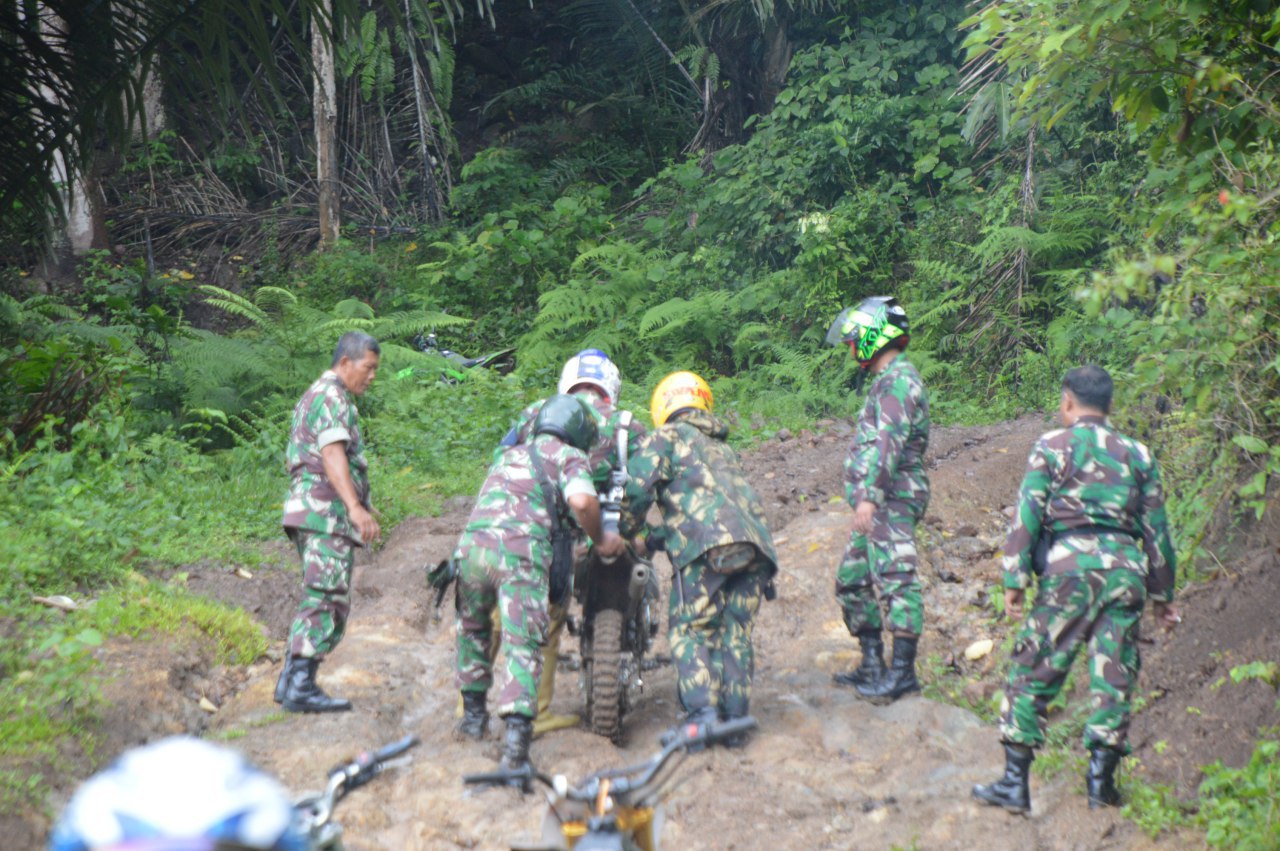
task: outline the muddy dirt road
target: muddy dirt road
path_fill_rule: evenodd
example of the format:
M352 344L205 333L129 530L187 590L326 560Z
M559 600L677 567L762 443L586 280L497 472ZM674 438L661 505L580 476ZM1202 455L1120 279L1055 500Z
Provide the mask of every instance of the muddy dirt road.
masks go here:
M827 422L820 431L771 440L745 456L749 474L766 499L782 565L778 600L762 608L756 632L757 670L753 709L761 728L744 751L713 750L685 762L685 782L668 802L663 847L693 849L910 848L1076 849L1149 847L1153 843L1114 811L1089 812L1078 770L1033 779L1034 812L1026 819L975 804L968 795L972 783L993 780L1003 763L996 730L973 713L925 695L873 707L831 683L831 674L856 663L855 643L845 631L832 595L833 571L849 532L850 509L843 503L840 472L849 424ZM355 712L328 716L284 715L271 700L278 663L265 658L245 671L195 671L199 660L173 660L158 648L121 648L115 690L122 700L105 721L117 747L167 732L199 728L245 753L298 792L319 786L325 770L356 751L414 733L423 739L410 764L383 776L344 802L339 812L352 849L504 848L514 835L536 831L544 806L540 797L506 790L467 792L459 775L491 768L497 755L497 723L485 744L455 741L451 606L437 620L423 584L422 566L450 553L469 507L459 499L441 517L412 519L398 526L383 549L357 567L352 619L346 639L320 673L323 686L354 701ZM935 428L931 447L933 500L920 536L927 628L921 647L925 683L951 682L974 704L992 701L1007 626L995 618L987 593L999 576L996 557L1030 444L1047 424L1038 416L980 428ZM595 769L634 762L653 752L658 735L675 721L674 673L669 665L650 671L621 748L580 729L552 733L534 742L533 759L540 768L577 778ZM192 572L191 587L249 608L278 639L287 626L296 577L283 548L281 566L238 581L223 566ZM574 639L568 639L555 702L558 711L581 712ZM994 639L996 653L970 662L963 653L976 640ZM203 695L220 707L208 718L190 708ZM1199 843L1165 836L1161 848L1198 847ZM1170 640L1150 628L1152 653Z

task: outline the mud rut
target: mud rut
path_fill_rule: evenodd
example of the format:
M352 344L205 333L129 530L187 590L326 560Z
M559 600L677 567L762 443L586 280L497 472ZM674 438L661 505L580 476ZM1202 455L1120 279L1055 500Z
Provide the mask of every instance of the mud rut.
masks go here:
M875 708L831 683L831 674L855 664L857 656L832 597L833 571L847 537L850 513L841 496L840 468L849 429L846 423L824 423L822 431L772 440L745 456L749 474L767 500L782 567L778 601L763 606L756 631L757 669L752 709L761 727L745 751L716 750L689 758L682 769L685 781L668 800L663 842L669 849L936 848L1053 849L1146 847L1152 843L1116 812L1089 812L1078 773L1069 770L1051 781L1033 778L1034 812L1027 819L977 805L968 797L972 783L993 780L1002 764L996 731L970 712L920 696ZM483 745L455 741L451 597L437 621L422 583L422 566L450 552L467 512L459 500L440 518L415 518L400 525L382 550L357 568L352 620L346 639L320 674L327 689L353 699L356 711L338 716L279 716L271 694L278 665L267 659L250 668L212 716L208 730L279 776L295 792L318 787L326 769L360 749L414 733L423 739L410 765L388 773L344 802L338 811L352 849L504 848L514 835L536 831L544 808L541 797L502 790L468 793L459 782L461 773L491 769L497 753L498 724ZM935 429L931 449L934 498L921 535L927 630L920 649L926 666L953 666L972 676L976 699L991 696L995 657L967 661L963 652L972 642L1005 634L984 605L987 586L998 580L997 550L1030 444L1046 425L1038 416L981 428ZM533 759L540 768L577 778L595 769L634 762L652 753L658 736L676 717L674 674L668 665L649 672L618 747L582 728L551 733L533 743ZM556 711L583 713L575 640L566 637L557 690ZM246 607L264 613L290 604L260 595ZM1165 836L1160 848L1192 847ZM663 585L669 584L670 566L661 561Z

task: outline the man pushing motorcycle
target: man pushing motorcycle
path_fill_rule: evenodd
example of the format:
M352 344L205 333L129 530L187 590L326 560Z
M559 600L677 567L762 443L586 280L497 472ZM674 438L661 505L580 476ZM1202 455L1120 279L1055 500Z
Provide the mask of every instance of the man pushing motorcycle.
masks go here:
M744 717L748 712L754 665L752 630L762 596L772 598L777 557L759 496L747 481L735 452L727 445L728 426L712 414L713 394L704 380L692 372L675 372L660 381L652 394L651 411L655 429L645 437L629 460L622 529L629 534L644 528L648 508L656 503L662 515L662 526L649 530L644 542L637 538L637 550L665 548L675 571L669 604L669 640L678 675L678 695L688 723L701 724ZM733 748L745 744L745 732L725 742Z
M499 632L506 651L508 681L498 698L498 714L507 720L502 767L512 771L526 767L548 626L548 574L552 565L555 531L564 526L571 511L605 558L619 555L626 545L617 534L602 530L598 500L589 475L585 451L594 444L597 429L589 412L577 397L559 394L545 401L535 420L530 441L502 448L491 467L453 557L457 575L458 647L457 680L464 704L464 717L458 731L473 738L482 738L487 724L486 694L492 681L493 649ZM495 631L491 612L499 611L500 630Z
M557 391L580 400L595 426L597 436L586 449L589 474L598 493L606 493L619 466L617 450L620 431L627 430L631 439L644 433L643 426L633 421L632 413L615 408L621 391L621 381L619 369L600 349L586 349L567 359L561 371ZM549 621L545 644L542 649L543 663L537 691L537 715L532 728L535 737L554 730L577 726L579 716L555 714L551 710L561 637L566 623L570 600L569 575L549 576ZM537 418L548 400L542 399L525 408L501 443L500 448L528 443L534 437ZM466 736L478 738L484 735L485 708L473 696L471 705L462 705L463 721L459 728ZM496 655L498 645L494 641L489 652Z

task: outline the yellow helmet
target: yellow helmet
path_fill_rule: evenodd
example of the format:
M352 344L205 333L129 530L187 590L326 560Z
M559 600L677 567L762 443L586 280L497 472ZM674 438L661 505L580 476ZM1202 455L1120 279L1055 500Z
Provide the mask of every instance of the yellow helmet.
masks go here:
M682 409L693 408L709 412L712 410L713 396L710 387L700 376L688 371L681 371L670 374L660 381L653 391L651 402L651 416L656 427L665 424L672 414Z

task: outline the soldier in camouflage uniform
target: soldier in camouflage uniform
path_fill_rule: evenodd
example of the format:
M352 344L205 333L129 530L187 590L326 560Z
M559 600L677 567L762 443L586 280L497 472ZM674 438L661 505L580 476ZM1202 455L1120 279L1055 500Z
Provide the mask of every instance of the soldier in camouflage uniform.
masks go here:
M975 786L972 793L980 800L1016 812L1030 811L1028 775L1034 749L1044 743L1042 724L1047 706L1058 694L1078 652L1087 642L1093 712L1085 726L1084 741L1091 754L1086 780L1090 808L1120 804L1113 773L1126 749L1130 702L1139 669L1138 628L1145 600L1151 597L1157 618L1168 628L1182 619L1172 602L1175 582L1175 555L1166 524L1164 496L1157 466L1147 446L1115 431L1107 422L1112 396L1112 379L1102 367L1086 366L1070 370L1064 378L1059 413L1064 428L1042 436L1031 452L1003 555L1006 612L1020 617L1025 590L1038 575L1036 602L1017 635L1002 711L1001 730L1006 756L1006 774L993 784Z
M929 502L929 484L924 465L930 423L927 394L917 369L902 356L909 340L907 314L893 297L872 297L840 313L826 336L830 345L848 344L866 374L874 375L845 465L846 498L855 511L852 534L836 574L836 593L848 631L859 640L862 656L859 668L833 677L837 684L854 686L860 696L881 704L919 690L915 667L918 640L923 628L923 602L917 575L918 557L913 534ZM884 664L880 604L884 605L894 642L892 668Z
M482 738L487 724L486 695L491 682L493 631L491 612L497 606L509 680L498 697L498 714L507 720L502 767L515 773L528 767L528 751L536 709L536 692L542 665L541 649L548 626L548 572L552 558L550 535L557 513L565 523L560 496L604 555L617 555L625 545L619 536L602 532L598 502L584 451L596 438L595 422L583 404L573 396L557 395L548 399L539 412L531 441L504 448L491 466L454 555L458 570L457 605L458 618L457 681L464 703L464 716L458 730L467 737Z
M331 367L304 394L294 409L286 459L291 485L283 509L283 525L302 558L305 591L288 639L287 655L274 697L286 710L298 712L325 712L350 710L350 701L327 696L315 682L317 666L337 645L343 635L350 608L350 587L355 547L373 543L381 531L372 515L366 457L353 396L363 395L376 375L381 352L377 341L365 333L353 332L343 335L335 350Z
M629 460L623 527L632 532L644 526L646 511L657 501L663 525L635 544L639 552L664 547L675 570L669 604L669 638L678 677L678 697L690 724L747 716L754 666L752 631L762 595L771 594L777 557L759 497L744 476L736 455L726 442L729 427L711 413L712 393L704 381L692 372L677 372L664 378L655 388L650 409L656 428L645 437ZM746 737L740 736L726 744L741 747Z
M643 426L630 417L629 413L615 408L622 387L618 367L600 349L585 349L565 362L558 384L558 392L578 398L592 415L597 427L597 438L587 452L590 474L598 493L604 493L609 486L611 473L618 467L617 440L623 417L627 415L629 440L634 441L644 433ZM575 726L581 720L575 715L558 715L551 712L560 641L567 618L570 600L549 601L550 622L543 651L543 666L538 688L537 716L534 722L534 737L553 730ZM545 400L539 400L524 409L501 445L508 446L526 442L533 436L534 424ZM496 642L490 651L496 653Z

